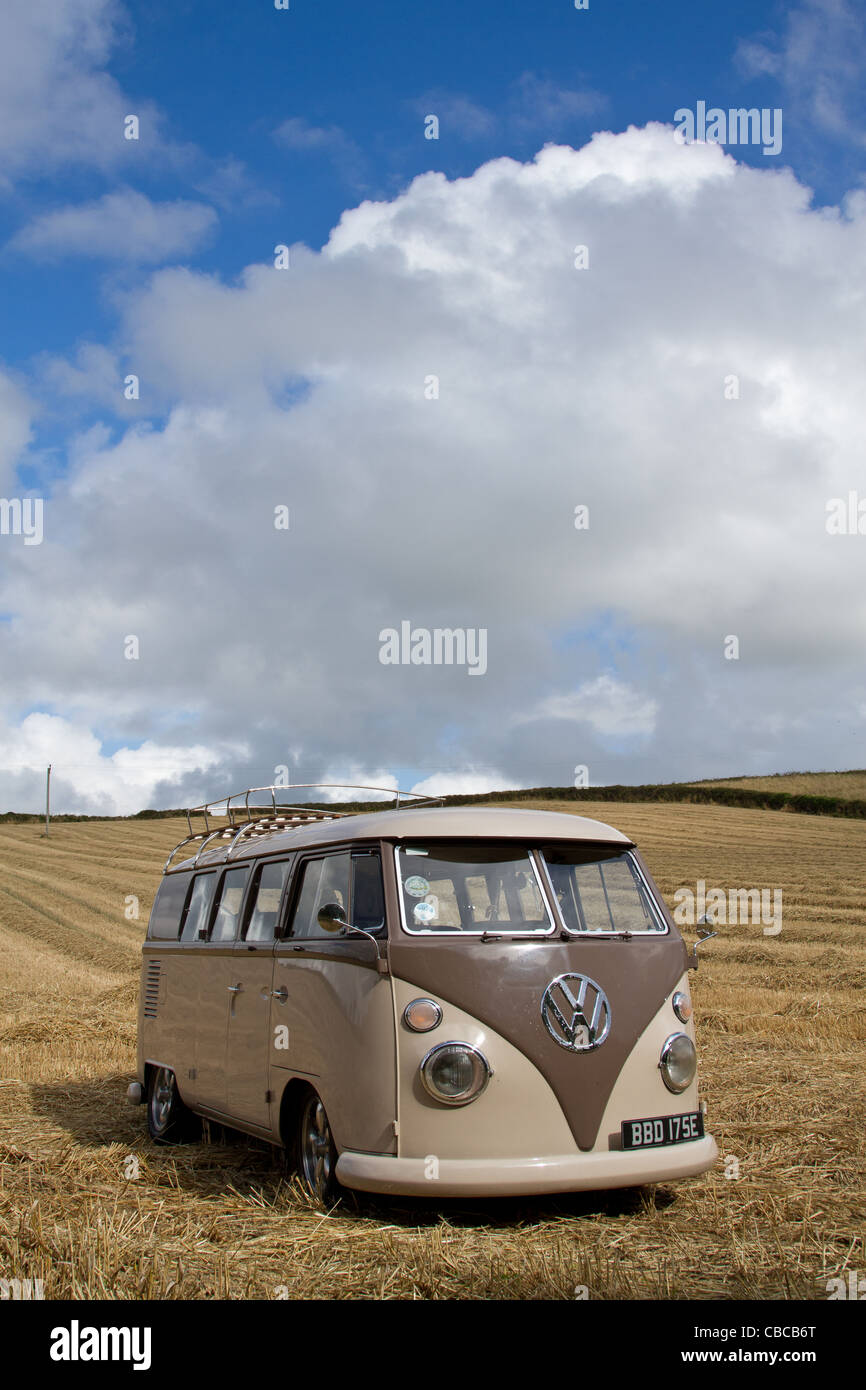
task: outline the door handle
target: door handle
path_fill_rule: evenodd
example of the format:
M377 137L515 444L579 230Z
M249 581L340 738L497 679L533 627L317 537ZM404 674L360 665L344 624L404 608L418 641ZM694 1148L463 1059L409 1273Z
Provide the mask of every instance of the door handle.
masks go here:
M285 1003L288 997L288 991L286 987L282 987L277 990L271 992L271 997L278 1000L283 1003Z
M242 991L242 987L241 983L236 985L228 986L228 991L234 993Z

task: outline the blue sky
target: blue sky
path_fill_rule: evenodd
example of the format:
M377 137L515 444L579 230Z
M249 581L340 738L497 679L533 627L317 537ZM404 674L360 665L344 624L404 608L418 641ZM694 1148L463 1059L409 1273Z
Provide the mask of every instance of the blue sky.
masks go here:
M0 722L10 804L32 803L46 753L71 770L57 794L86 807L138 809L138 798L178 801L233 777L261 780L291 754L307 776L353 767L361 777L462 778L466 786L568 781L574 763L590 763L592 781L642 781L812 765L856 765L866 698L855 649L829 618L830 594L861 574L857 546L826 546L824 499L860 484L856 380L861 347L866 30L862 7L847 0L695 7L621 0L456 3L244 3L40 0L0 18L0 465L4 495L43 495L47 538L38 548L0 535L4 665L12 676ZM389 671L376 661L380 625L425 620L490 629L490 676L477 683L456 672ZM783 111L783 150L674 146L675 111L699 104ZM290 598L253 622L246 599L262 562ZM734 671L712 665L728 631L741 631L747 660ZM256 530L280 500L294 509L290 542ZM435 370L443 401L419 418L411 394ZM122 637L143 629L141 666L116 663ZM203 617L189 629L170 605L172 581ZM578 541L570 521L576 501L592 503L592 531ZM721 404L728 372L749 383L739 410ZM575 242L591 243L592 270L582 279L569 268ZM252 721L242 714L247 677L268 692ZM272 264L278 242L292 246L293 268L283 280ZM125 114L140 115L140 139L122 140ZM126 374L140 376L141 399L124 399ZM424 138L428 114L439 118L439 139ZM802 594L777 582L795 571Z
M784 33L785 5L741 2L684 11L680 4L618 0L577 11L565 0L529 5L512 0L440 0L433 10L376 0L362 4L293 0L290 11L275 13L265 0L239 7L189 2L129 5L108 70L130 96L130 109L156 105L161 130L176 147L176 165L149 157L154 123L145 121L140 143L128 142L110 177L82 166L41 177L36 165L0 209L0 233L9 238L23 221L66 201L87 201L122 181L157 200L203 196L225 181L219 230L207 248L194 247L185 262L230 278L279 239L321 247L345 207L363 198L392 198L417 174L433 168L453 178L469 175L482 161L504 155L525 161L546 139L581 145L598 129L618 131L653 120L672 123L674 110L702 99L719 106L783 106L786 127L782 162L800 170L819 202L835 202L851 185L851 146L842 138L816 152L807 94L794 105L775 74L746 73L736 59L742 42ZM59 259L35 266L8 252L2 265L7 324L15 326L4 342L4 360L20 363L41 350L61 351L77 339L110 332L113 321L111 292L129 282L119 270L106 282L106 265L77 258L73 271ZM438 142L423 139L422 114L462 100L471 110L444 115ZM274 134L286 120L302 121L312 142L307 148L282 146ZM584 98L586 110L572 109L567 98L553 114L533 99L534 84L548 91L552 107L560 96ZM745 162L766 163L760 151L745 146L738 155Z

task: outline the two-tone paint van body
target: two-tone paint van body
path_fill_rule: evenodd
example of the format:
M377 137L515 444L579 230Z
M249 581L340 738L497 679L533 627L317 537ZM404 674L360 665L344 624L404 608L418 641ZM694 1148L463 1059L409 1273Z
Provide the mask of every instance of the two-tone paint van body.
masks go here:
M383 1193L452 1196L522 1194L619 1187L686 1177L706 1171L718 1155L699 1102L688 970L694 963L633 842L613 828L578 815L482 807L438 809L423 807L314 819L303 810L254 822L203 835L196 858L169 864L153 908L143 952L137 1076L129 1098L147 1101L150 1135L163 1141L181 1138L197 1115L288 1147L309 1187L327 1200L338 1186Z

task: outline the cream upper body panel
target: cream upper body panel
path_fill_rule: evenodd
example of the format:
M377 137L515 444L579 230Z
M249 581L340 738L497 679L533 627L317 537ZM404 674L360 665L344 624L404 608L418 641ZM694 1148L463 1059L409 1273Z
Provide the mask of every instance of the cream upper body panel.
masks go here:
M395 978L394 997L398 1031L399 1119L399 1154L403 1157L518 1159L552 1155L581 1155L554 1090L531 1061L504 1037L440 997L426 994L416 986ZM672 1033L685 1032L694 1042L694 1022L682 1023L676 1018L668 995L635 1044L610 1094L592 1153L607 1153L618 1147L621 1122L695 1111L698 1107L697 1079L683 1092L675 1095L664 1085L658 1065L663 1044ZM468 1105L453 1108L432 1100L421 1083L419 1068L425 1056L437 1043L462 1041L481 1050L494 1073L481 1097ZM403 1020L405 1005L420 997L431 997L442 1007L442 1022L433 1030L425 1034L412 1033ZM575 1088L580 1086L580 1053L574 1054ZM685 976L676 987L688 994Z
M416 985L394 978L394 1001L397 1020L399 1155L417 1157L432 1155L442 1158L501 1158L576 1151L575 1141L551 1087L527 1057L502 1036L447 1001L419 990ZM420 1064L431 1048L446 1041L462 1041L481 1050L494 1072L483 1094L469 1105L451 1108L432 1099L420 1079ZM433 1031L421 1034L412 1032L402 1019L406 1005L418 997L431 997L442 1007L442 1021Z

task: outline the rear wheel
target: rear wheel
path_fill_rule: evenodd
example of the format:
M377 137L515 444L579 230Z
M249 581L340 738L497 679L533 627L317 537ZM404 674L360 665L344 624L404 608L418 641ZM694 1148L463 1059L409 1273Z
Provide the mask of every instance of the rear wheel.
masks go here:
M156 1143L165 1144L180 1143L196 1137L199 1126L198 1121L181 1099L174 1072L165 1067L154 1068L151 1074L147 1102L147 1123L150 1136Z
M304 1185L315 1199L325 1205L333 1203L340 1195L340 1186L336 1177L337 1152L326 1113L320 1098L315 1091L309 1090L301 1104L297 1123L296 1142L296 1165Z

